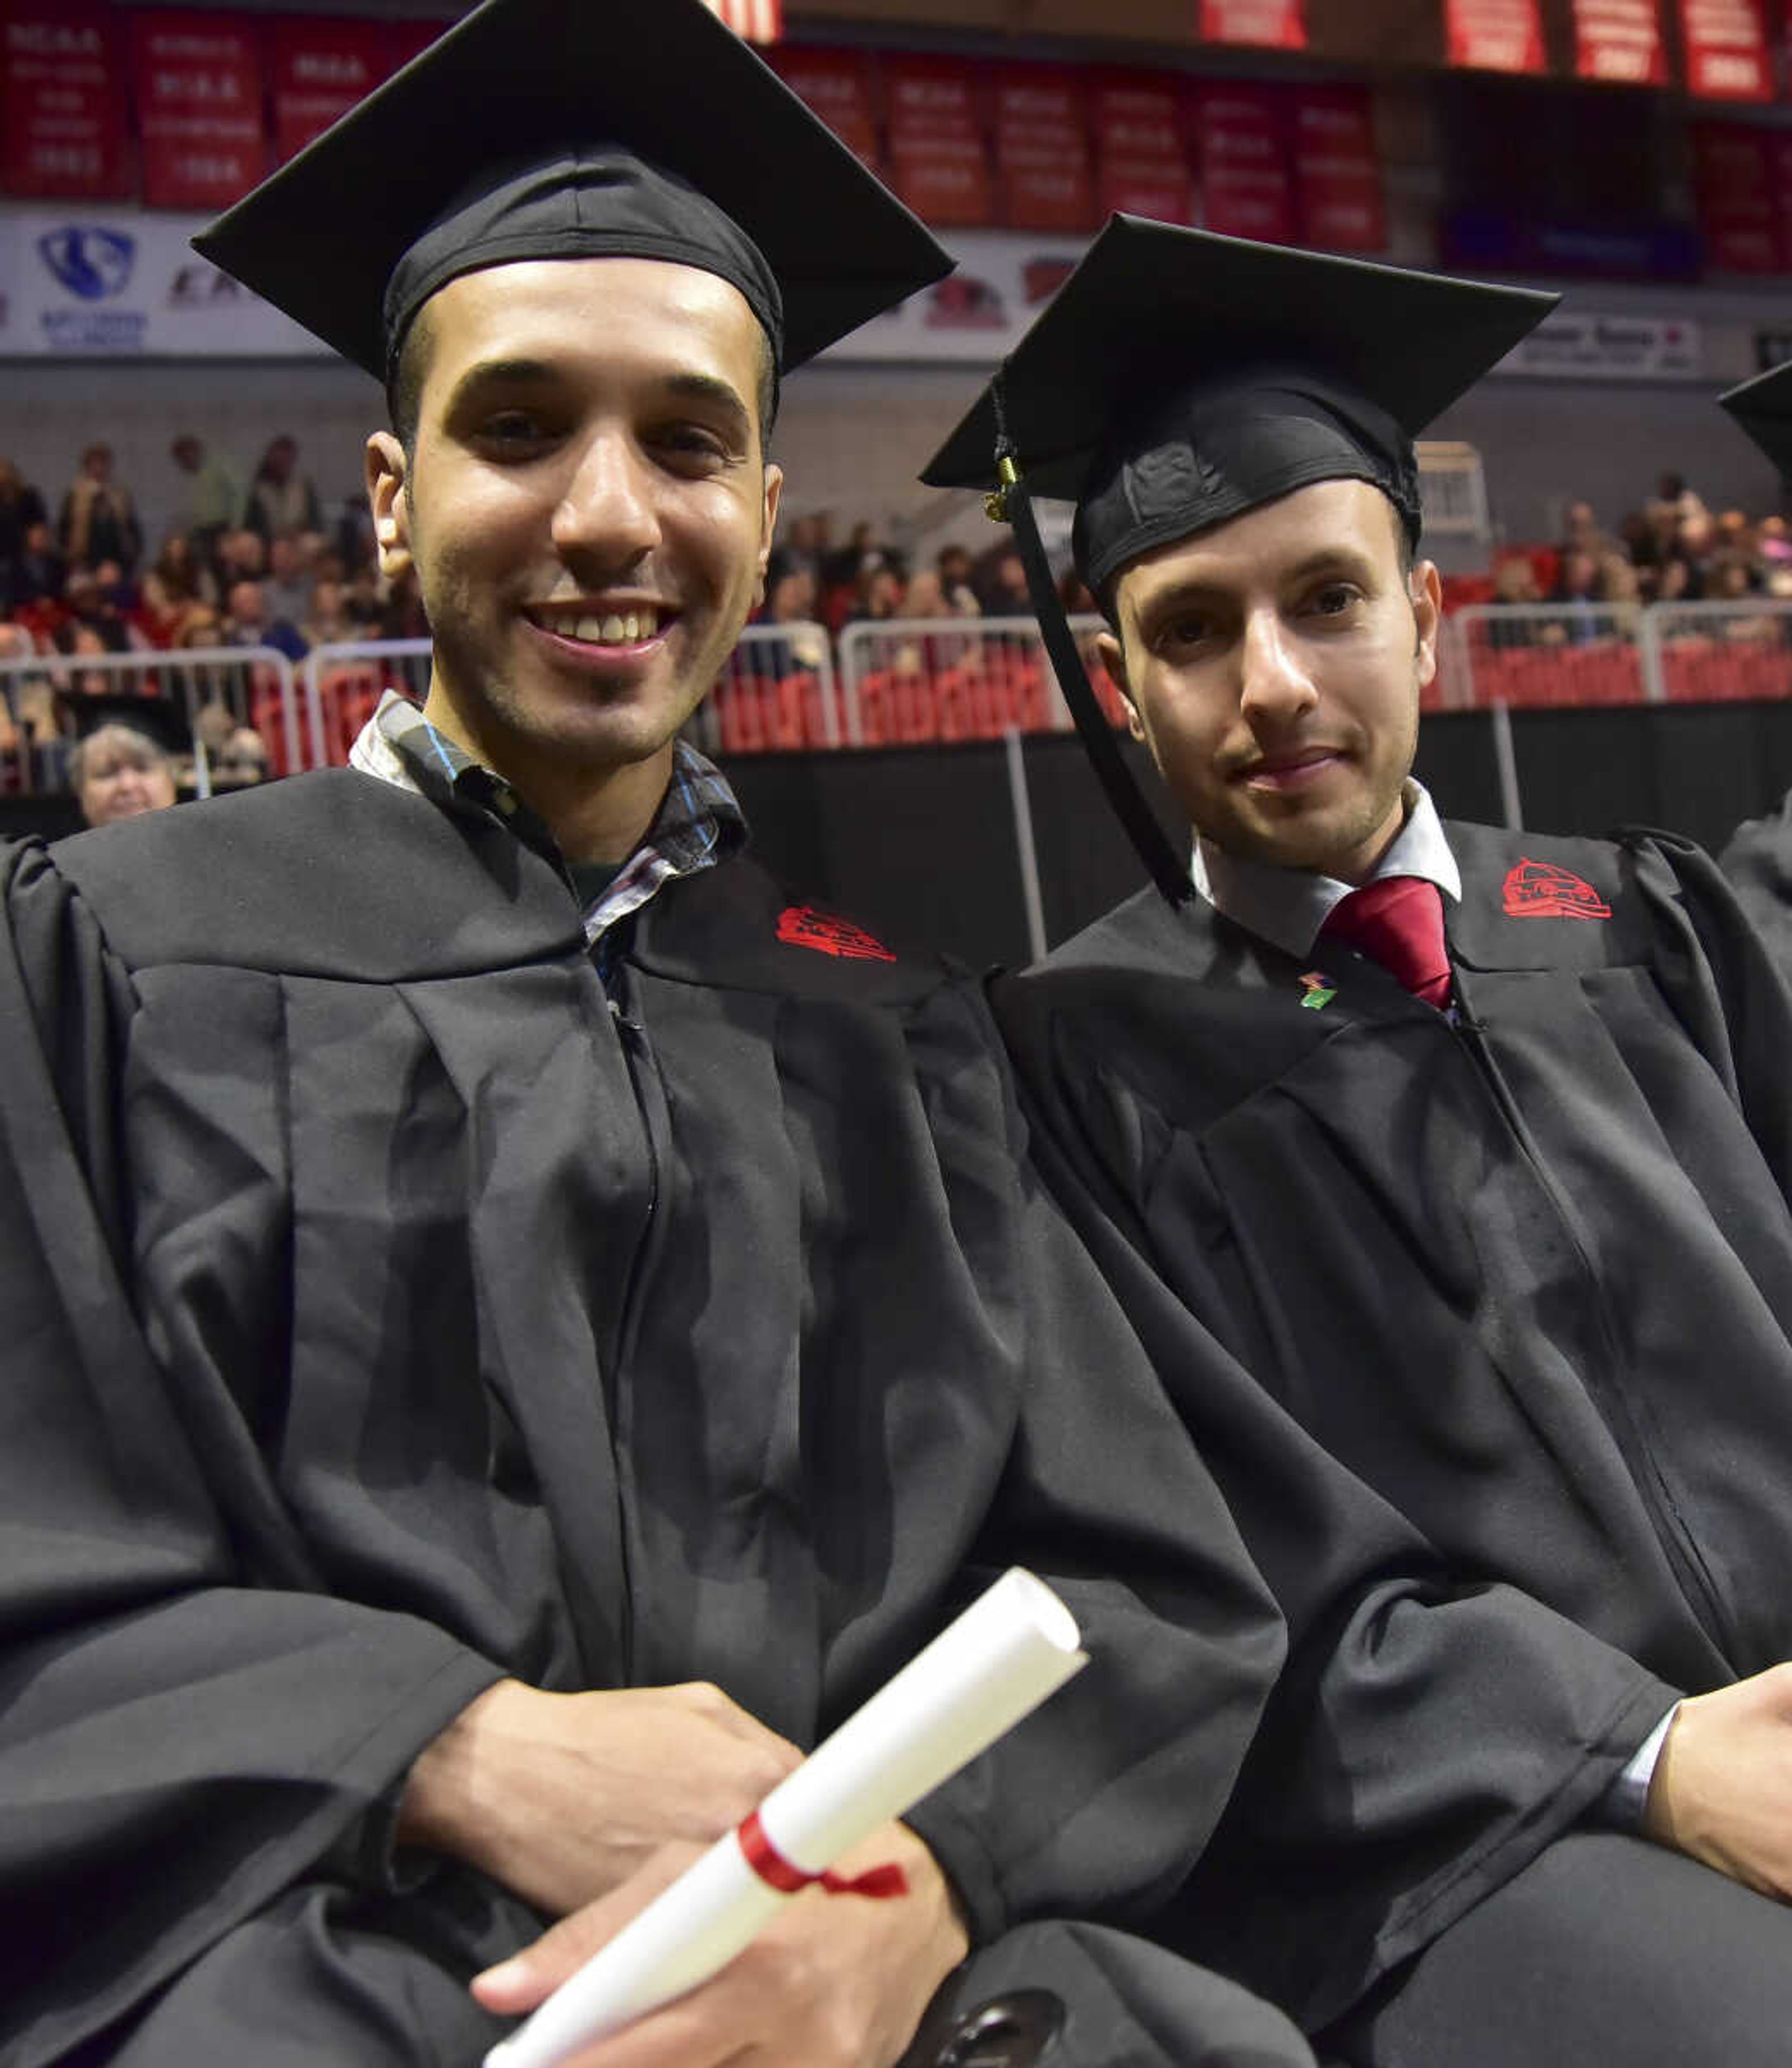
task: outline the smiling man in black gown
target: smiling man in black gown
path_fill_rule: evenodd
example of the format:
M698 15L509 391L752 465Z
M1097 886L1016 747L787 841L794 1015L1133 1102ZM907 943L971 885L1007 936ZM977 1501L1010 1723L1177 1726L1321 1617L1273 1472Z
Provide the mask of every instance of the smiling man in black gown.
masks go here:
M470 2063L695 1847L713 1839L1010 1561L1056 1581L1094 1659L1074 1687L867 1849L908 1876L898 1900L806 1892L720 1977L589 2055L598 2062L881 2064L963 2057L955 2021L1027 1993L998 2059L1296 2068L1310 2057L1279 2015L1122 1929L1183 1879L1218 1817L1281 1655L1281 1622L1124 1319L1024 1167L1009 1081L977 988L780 889L753 861L727 782L677 738L760 593L779 492L765 447L781 372L946 268L935 242L696 0L490 0L203 238L206 253L389 383L393 421L369 442L369 481L385 568L417 572L435 642L426 705L387 702L341 769L6 857L0 969L0 1260L9 1341L0 1437L0 1904L7 1956L0 2048L9 2064Z

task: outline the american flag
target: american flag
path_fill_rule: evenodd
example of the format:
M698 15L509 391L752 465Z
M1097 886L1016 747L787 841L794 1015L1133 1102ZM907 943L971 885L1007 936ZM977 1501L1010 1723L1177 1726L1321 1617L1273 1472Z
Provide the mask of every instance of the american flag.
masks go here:
M768 44L778 41L782 33L782 0L705 0L705 3L742 38L755 43Z

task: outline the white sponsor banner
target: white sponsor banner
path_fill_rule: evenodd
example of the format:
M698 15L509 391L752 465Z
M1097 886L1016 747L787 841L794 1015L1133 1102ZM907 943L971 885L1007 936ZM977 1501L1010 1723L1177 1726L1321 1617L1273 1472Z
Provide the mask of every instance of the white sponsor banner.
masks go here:
M1594 313L1550 315L1500 363L1497 371L1504 375L1565 379L1703 380L1706 376L1703 330L1697 320Z
M72 204L64 210L37 206L0 209L0 356L230 358L321 357L328 350L298 326L196 256L187 242L206 218ZM833 348L830 360L992 364L1011 351L1082 254L1088 240L1077 236L970 230L945 239L961 262L957 272ZM1704 377L1704 340L1698 322L1675 319L1558 313L1540 327L1497 369L1504 375L1566 379Z
M0 210L0 357L276 357L321 356L325 349L299 328L198 258L187 242L208 218L71 202L60 208L39 206Z
M325 356L324 346L193 253L188 242L207 218L71 202L63 207L0 207L0 356L137 356L254 358ZM1084 250L1085 238L971 232L950 240L962 263L958 273L835 348L834 359L991 363L1010 349Z
M960 231L943 234L941 240L959 261L958 271L902 304L898 309L864 326L826 355L832 360L994 363L1012 350L1083 254L1089 240L1073 234Z

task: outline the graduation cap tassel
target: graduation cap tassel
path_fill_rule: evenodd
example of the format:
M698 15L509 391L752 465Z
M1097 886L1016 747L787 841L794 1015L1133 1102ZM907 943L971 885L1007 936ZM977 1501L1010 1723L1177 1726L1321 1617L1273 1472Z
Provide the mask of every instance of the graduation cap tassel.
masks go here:
M1142 861L1163 896L1175 907L1191 898L1193 887L1188 868L1178 857L1127 765L1087 675L1055 588L1032 503L1005 422L1000 377L992 389L998 429L996 461L1000 486L985 505L992 518L1011 524L1024 570L1031 602L1053 670L1095 774Z

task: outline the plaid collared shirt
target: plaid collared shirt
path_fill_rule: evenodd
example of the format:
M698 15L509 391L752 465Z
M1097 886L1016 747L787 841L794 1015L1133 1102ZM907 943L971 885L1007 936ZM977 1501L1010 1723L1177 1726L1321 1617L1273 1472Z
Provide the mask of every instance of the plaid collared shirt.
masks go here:
M617 922L646 904L666 881L707 868L741 849L747 836L744 816L725 778L702 754L678 739L667 791L646 837L597 899L585 908L582 920L587 943L595 947ZM396 691L388 691L355 742L349 757L352 767L448 807L470 804L491 814L566 874L567 864L547 825L502 776L482 763L429 723L418 707Z

